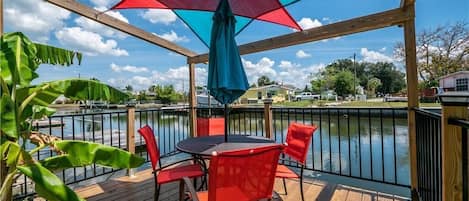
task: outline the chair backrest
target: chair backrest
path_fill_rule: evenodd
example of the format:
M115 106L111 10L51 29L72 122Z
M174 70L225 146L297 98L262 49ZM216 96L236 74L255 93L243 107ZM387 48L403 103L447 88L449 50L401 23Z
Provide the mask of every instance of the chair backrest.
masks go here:
M142 135L146 143L146 145L147 153L148 153L150 157L150 161L153 169L154 171L157 167L158 163L160 159L160 155L159 151L155 138L153 131L151 127L147 125L145 125L145 126L139 129L138 131L140 135Z
M210 160L208 197L210 201L249 201L267 198L271 198L279 156L283 148L283 144L263 147L218 153L215 153Z
M304 165L306 160L307 155L309 146L311 143L311 139L314 132L318 127L314 125L306 125L298 123L291 123L288 129L286 140L286 146L284 152L286 154L300 163Z
M211 118L197 118L197 135L198 137L205 136L224 135L225 131L225 119L223 118L215 118L209 117Z

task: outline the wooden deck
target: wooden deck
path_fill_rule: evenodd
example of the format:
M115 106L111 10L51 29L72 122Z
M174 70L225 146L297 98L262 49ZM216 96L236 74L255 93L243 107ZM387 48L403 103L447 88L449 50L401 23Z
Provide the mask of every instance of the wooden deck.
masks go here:
M136 173L135 177L131 178L126 176L114 179L101 183L95 184L75 190L80 196L90 201L96 201L119 200L124 201L137 200L141 201L148 200L153 200L153 195L154 185L151 170L147 170ZM305 192L305 199L309 201L317 200L318 201L326 201L330 200L339 201L397 201L406 200L404 198L378 192L355 188L342 185L327 183L322 181L307 179L304 186ZM299 184L297 180L287 180L288 195L284 195L283 186L281 180L277 180L274 187L284 201L297 201L301 200L299 189ZM178 200L178 191L179 187L178 182L162 185L162 187L159 201L174 201Z

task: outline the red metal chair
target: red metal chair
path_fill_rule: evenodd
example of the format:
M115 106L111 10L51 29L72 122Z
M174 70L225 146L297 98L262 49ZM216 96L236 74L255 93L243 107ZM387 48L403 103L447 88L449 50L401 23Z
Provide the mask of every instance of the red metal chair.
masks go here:
M296 123L291 123L288 129L286 141L285 146L283 153L287 155L291 158L295 160L300 164L301 168L300 175L290 169L284 165L278 165L276 173L276 178L282 178L285 191L285 194L287 194L287 190L285 180L287 178L300 178L300 188L302 201L304 201L303 182L303 174L307 155L309 146L311 143L311 139L314 132L318 126L312 125L313 126Z
M205 136L224 135L225 131L225 119L223 118L218 118L210 117L208 118L197 118L197 137Z
M188 187L193 201L251 201L263 199L271 199L275 177L275 173L279 157L284 145L275 145L251 149L247 149L236 151L218 153L214 153L210 161L209 180L208 191L196 192L189 179L185 176L184 181Z
M162 166L159 150L154 136L153 130L147 125L137 130L143 137L146 143L147 154L149 154L150 160L152 166L155 184L155 193L154 200L158 200L159 193L160 189L160 185L171 182L180 180L184 177L193 178L198 177L206 175L202 170L201 166L197 164L186 165L169 168L168 167L184 161L194 160L192 159L188 159L184 160L174 163L168 165Z

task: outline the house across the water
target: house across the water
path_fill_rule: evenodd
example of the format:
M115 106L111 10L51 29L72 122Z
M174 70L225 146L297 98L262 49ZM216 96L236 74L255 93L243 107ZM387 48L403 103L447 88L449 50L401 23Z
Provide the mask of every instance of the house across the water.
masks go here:
M452 73L439 78L439 87L445 91L469 91L468 82L469 84L469 71L460 71L458 72Z
M292 97L295 93L295 87L291 85L275 84L271 84L273 85L269 85L257 87L252 87L242 96L239 99L242 104L253 103L257 103L262 101L263 99L268 98L272 98L274 103L277 102L290 101Z

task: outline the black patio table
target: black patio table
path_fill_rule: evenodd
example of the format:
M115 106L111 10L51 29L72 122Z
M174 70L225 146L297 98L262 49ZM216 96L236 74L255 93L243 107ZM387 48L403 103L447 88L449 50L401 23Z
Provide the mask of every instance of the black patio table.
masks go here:
M211 156L214 151L219 152L231 151L243 149L254 148L272 145L278 144L272 140L264 137L257 136L237 135L228 135L228 140L229 141L225 142L225 135L219 135L217 136L207 136L191 138L181 141L175 146L179 151L187 153L198 156Z

